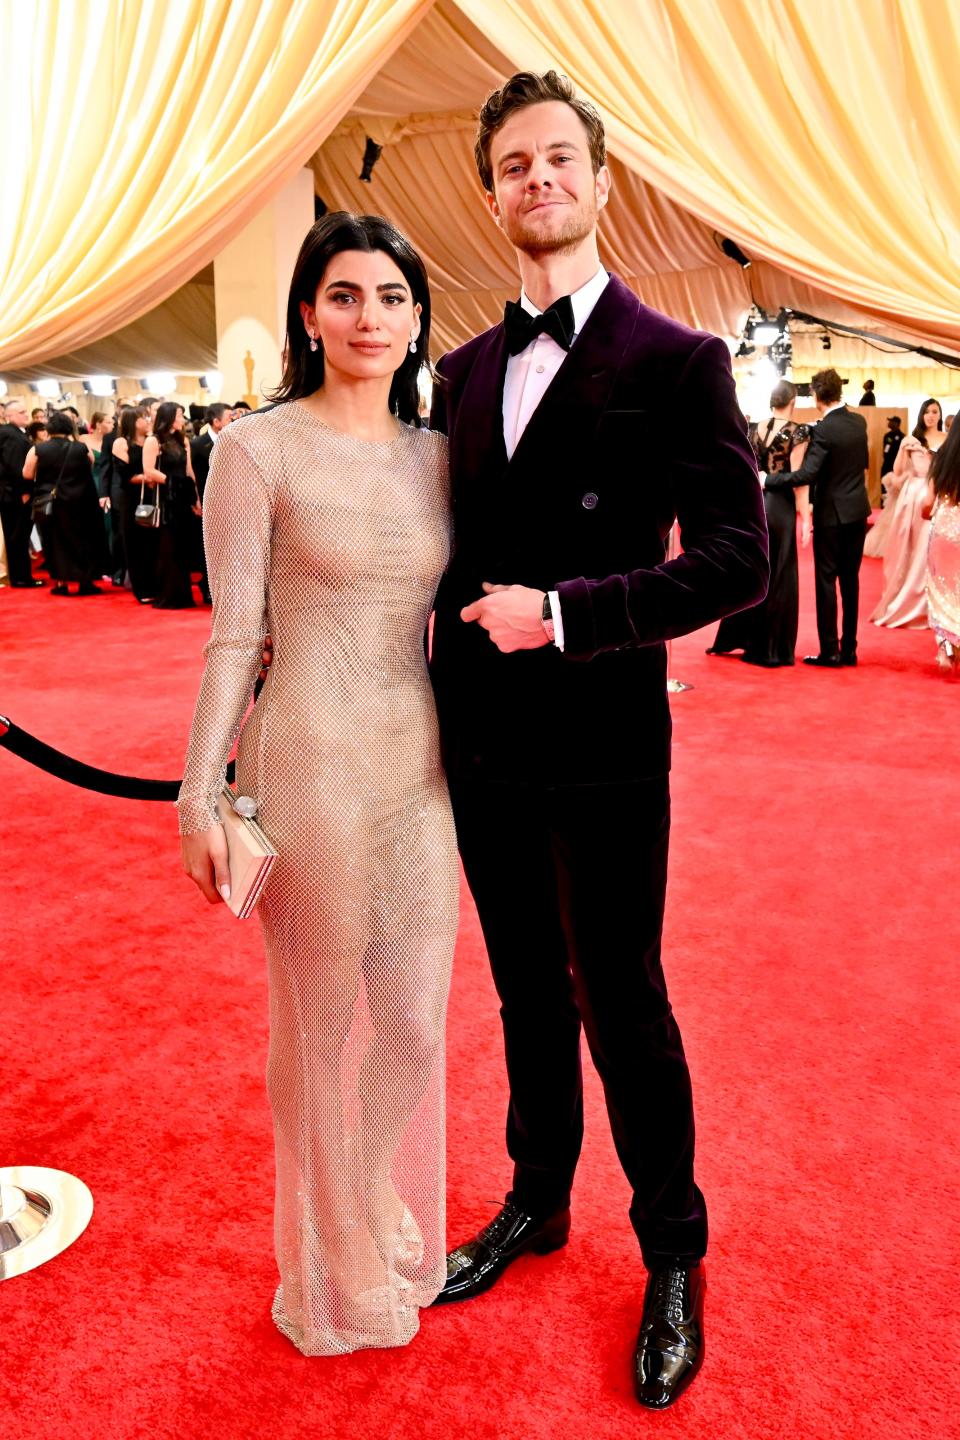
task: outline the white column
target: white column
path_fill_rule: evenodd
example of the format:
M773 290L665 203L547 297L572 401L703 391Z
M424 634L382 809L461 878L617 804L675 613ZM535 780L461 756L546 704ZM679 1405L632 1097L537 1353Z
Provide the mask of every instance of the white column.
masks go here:
M283 188L215 258L214 271L218 367L224 378L221 398L229 404L242 398L254 408L263 403L263 391L277 385L281 374L281 357L285 336L286 305L295 259L305 235L314 221L314 179L312 170L304 168Z

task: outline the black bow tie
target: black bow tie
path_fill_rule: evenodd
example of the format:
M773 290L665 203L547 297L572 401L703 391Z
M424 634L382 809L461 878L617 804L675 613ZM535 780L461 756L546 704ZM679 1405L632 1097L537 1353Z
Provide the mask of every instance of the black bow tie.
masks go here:
M508 351L511 356L521 353L540 333L547 333L565 350L570 350L575 334L575 323L571 296L564 296L556 301L540 314L532 315L516 302L508 301L505 306L504 317L504 327Z

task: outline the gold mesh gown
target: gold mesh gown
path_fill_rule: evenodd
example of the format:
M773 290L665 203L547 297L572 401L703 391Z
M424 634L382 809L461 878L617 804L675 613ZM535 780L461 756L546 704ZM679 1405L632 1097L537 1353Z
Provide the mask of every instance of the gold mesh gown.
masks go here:
M268 961L271 1019L267 1083L274 1121L277 1175L275 1240L280 1279L272 1313L279 1329L306 1355L406 1344L418 1330L418 1308L432 1302L445 1279L443 1035L459 894L455 839L422 640L449 548L447 441L437 433L405 427L391 443L361 441L329 428L297 401L234 422L216 441L205 495L204 526L214 619L178 805L182 834L215 824L214 804L238 730L238 790L258 801L260 821L280 855L259 907ZM275 655L263 691L244 722L267 631Z

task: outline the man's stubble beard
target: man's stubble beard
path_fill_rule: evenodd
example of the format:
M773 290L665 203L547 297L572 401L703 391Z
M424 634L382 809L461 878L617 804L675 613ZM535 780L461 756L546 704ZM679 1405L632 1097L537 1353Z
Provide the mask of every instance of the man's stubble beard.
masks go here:
M557 231L550 236L527 228L520 219L511 227L504 226L505 234L512 245L521 252L535 258L550 254L568 254L574 252L596 229L600 209L595 199L591 198L578 207Z

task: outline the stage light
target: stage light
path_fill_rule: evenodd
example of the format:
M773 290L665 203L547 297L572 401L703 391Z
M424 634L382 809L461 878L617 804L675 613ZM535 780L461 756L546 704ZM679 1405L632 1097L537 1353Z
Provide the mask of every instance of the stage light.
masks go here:
M371 183L373 169L379 158L383 147L379 145L369 137L366 137L366 142L361 171L359 177L362 182Z
M146 388L151 394L161 395L177 391L177 383L175 375L169 372L154 372L146 375Z
M735 353L737 358L746 358L755 354L755 346L742 341Z
M735 242L727 238L721 237L719 242L721 251L745 269L751 267L752 261L745 254Z
M8 388L6 382L0 378L0 397L5 396L8 392Z
M105 375L95 375L89 377L90 392L98 397L108 397L114 395L116 390L116 385L113 377Z
M214 370L208 372L200 377L200 386L213 395L217 396L222 392L223 386L223 376L221 372Z
M752 338L759 345L769 346L776 342L780 336L781 330L777 322L764 319L754 326Z
M60 382L54 379L41 379L37 384L37 393L45 399L54 399L59 400L61 397L61 389Z

